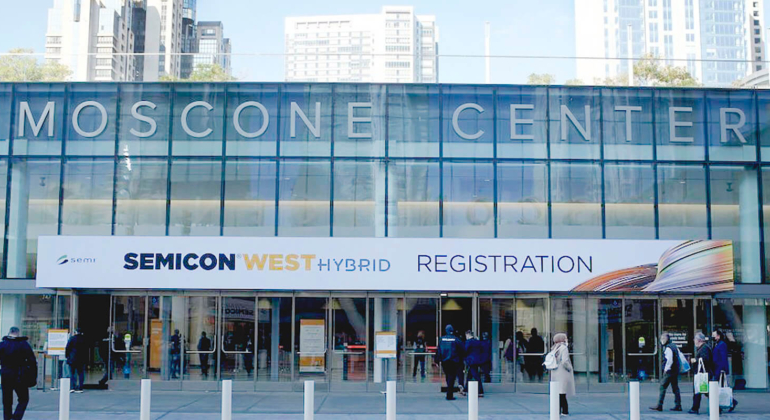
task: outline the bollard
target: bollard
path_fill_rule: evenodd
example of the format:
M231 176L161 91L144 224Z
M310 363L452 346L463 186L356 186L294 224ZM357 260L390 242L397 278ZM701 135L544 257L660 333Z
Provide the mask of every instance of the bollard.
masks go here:
M468 381L468 420L478 420L478 381Z
M151 393L151 380L147 379L141 379L141 391L140 414L140 420L150 420Z
M386 394L386 420L396 420L396 381L387 381Z
M222 413L221 420L232 420L232 380L224 380L222 383Z
M631 381L629 384L629 396L630 416L630 420L640 420L640 383L637 381Z
M560 417L559 401L559 397L560 391L559 382L551 381L550 384L550 420L558 420Z
M719 420L719 395L720 383L716 381L710 381L709 384L709 420Z
M313 420L314 416L314 381L310 380L304 381L304 420Z
M70 416L70 378L61 378L60 381L59 416L59 420L69 420Z

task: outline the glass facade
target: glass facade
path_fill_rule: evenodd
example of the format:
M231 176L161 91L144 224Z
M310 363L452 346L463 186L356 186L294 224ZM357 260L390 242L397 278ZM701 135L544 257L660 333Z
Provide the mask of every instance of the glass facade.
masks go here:
M0 221L4 238L0 274L6 280L34 279L39 235L155 236L539 238L592 239L732 239L738 285L769 283L770 189L770 121L761 110L768 108L770 93L758 91L446 85L234 84L0 84ZM443 297L429 284L426 293L342 293L291 291L283 293L158 291L85 294L71 300L67 322L86 325L77 308L103 306L105 325L89 324L95 337L112 327L116 334L131 336L113 361L93 358L105 370L129 364L128 384L141 377L161 378L169 388L208 389L210 380L231 379L267 389L278 383L290 388L310 377L333 389L379 389L385 378L397 378L405 389L435 387L441 376L428 361L446 322L489 334L493 343L492 388L545 390L547 375L530 369L540 350L531 349L509 361L506 348L564 331L574 338L572 353L580 390L604 389L634 378L654 378L661 363L652 338L662 331L686 331L682 347L691 351L693 333L719 327L731 332L746 358L734 362L734 375L749 389L768 389L767 375L752 374L767 358L767 300L712 296L501 294L468 293ZM2 324L33 321L55 325L61 311L51 302L49 314L35 299L9 293L2 298ZM381 331L397 332L399 355L390 365L374 358L374 335ZM304 329L323 326L325 353L313 354L300 346ZM175 331L179 330L181 353L169 354Z

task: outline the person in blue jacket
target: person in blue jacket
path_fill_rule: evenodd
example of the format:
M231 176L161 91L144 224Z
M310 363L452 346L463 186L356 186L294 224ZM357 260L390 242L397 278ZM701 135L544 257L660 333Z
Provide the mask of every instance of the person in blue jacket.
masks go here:
M446 395L446 400L454 400L454 390L458 369L462 362L462 344L460 339L454 335L454 329L452 325L445 326L446 335L439 338L436 355L436 361L441 364L445 375L447 388Z
M720 330L716 329L712 334L715 344L712 354L713 358L714 375L718 381L722 373L727 377L729 373L728 347L724 333ZM731 412L735 409L738 403L734 398L731 408L727 411Z
M468 368L468 381L478 381L478 393L479 397L483 397L484 393L483 388L483 383L479 374L479 370L485 359L484 353L485 351L482 342L475 337L471 330L466 331L465 354L465 362ZM468 389L467 382L465 388Z
M484 382L491 382L492 354L492 345L489 333L487 332L482 332L481 338L481 342L483 349L483 360L480 367L481 369L481 377Z

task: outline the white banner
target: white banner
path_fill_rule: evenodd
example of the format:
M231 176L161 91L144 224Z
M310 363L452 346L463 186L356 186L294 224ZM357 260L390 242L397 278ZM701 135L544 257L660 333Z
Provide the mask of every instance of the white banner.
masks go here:
M497 239L303 238L191 237L93 237L56 236L39 238L36 286L45 288L304 290L487 291L655 291L715 292L733 289L733 257L731 241L563 240Z

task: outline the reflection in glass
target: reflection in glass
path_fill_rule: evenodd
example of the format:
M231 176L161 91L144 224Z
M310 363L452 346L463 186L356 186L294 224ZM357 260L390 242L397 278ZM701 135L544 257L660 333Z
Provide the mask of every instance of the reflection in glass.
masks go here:
M492 163L455 163L445 162L443 168L443 192L444 196L443 209L443 237L494 237L494 171Z
M222 297L222 303L221 336L222 342L221 349L222 353L220 367L222 380L248 381L252 379L255 366L255 328L256 324L255 311L255 297Z
M349 85L341 84L334 87L334 156L353 156L382 157L385 152L385 132L386 126L385 97L385 85Z
M706 199L706 191L705 172L703 166L690 166L658 165L657 171L659 224L659 239L708 239Z
M655 207L654 172L651 165L621 164L606 164L604 169L605 185L605 203L606 237L614 239L655 239Z
M388 85L388 127L389 157L439 157L439 140L440 139L438 85Z
M242 160L227 162L225 172L224 236L247 236L262 237L275 235L276 187L276 163L272 161L251 161Z
M375 384L373 388L384 391L386 382L391 380L403 383L405 379L402 375L405 358L409 361L408 369L415 361L419 362L420 353L428 353L427 344L424 350L419 350L416 355L414 351L406 354L410 350L414 350L414 343L410 349L409 342L405 350L404 345L404 331L403 320L404 298L375 297L369 299L369 331L370 343L368 348L369 366L369 380ZM376 345L376 332L396 332L396 357L385 360L376 358L374 353ZM415 381L426 379L411 374L418 372L407 371L407 378L411 378ZM426 359L426 375L430 356L422 354Z
M498 163L497 182L498 188L498 238L548 238L548 209L547 204L548 182L547 164L537 163Z
M61 230L61 235L78 235L107 236L111 235L114 161L76 160L70 160L65 163L64 170L64 177Z
M122 84L120 88L120 115L118 147L118 155L123 156L164 156L168 154L169 121L170 105L170 86L159 84ZM133 117L135 112L144 117L154 120L154 131L152 124Z
M367 379L366 369L367 349L367 327L366 298L332 298L333 346L331 358L331 381L339 383L342 389L347 389L345 385L356 382L365 383ZM380 327L377 331L383 331Z
M220 156L222 152L222 141L224 118L225 91L223 85L213 84L187 84L176 83L174 87L172 146L173 156ZM186 119L182 118L186 110ZM188 125L186 130L183 124Z
M497 156L505 158L518 158L541 159L547 158L547 90L543 87L500 86L497 91L496 127L497 133Z
M226 152L228 156L274 156L276 152L278 123L277 116L279 97L278 92L279 88L277 84L265 84L253 85L229 84L227 88L227 110L226 115L228 122L226 129ZM251 102L256 102L267 110L267 117L265 117L261 108ZM236 126L235 116L237 110L239 119Z
M550 338L548 334L547 323L548 312L547 305L549 301L545 298L517 298L515 302L516 312L516 323L513 344L517 350L515 360L518 365L516 372L516 381L520 383L547 382L548 378L547 372L542 364L547 351L550 347Z
M505 299L491 298L479 298L479 328L481 340L489 340L492 351L490 364L484 368L489 374L488 381L494 383L512 384L514 380L515 365L514 348L508 349L512 344L514 336L513 314L514 310L512 298Z
M334 166L334 201L333 205L334 227L334 237L384 237L384 222L385 208L384 204L385 174L385 165L380 162L357 162L336 160Z
M661 307L661 330L669 334L671 342L675 344L688 360L695 356L696 352L694 341L694 334L692 330L694 323L693 299L661 299L660 303ZM688 373L680 376L680 381L692 380L692 370Z
M588 299L589 342L596 340L598 346L589 346L589 370L596 376L591 380L591 384L618 383L626 382L625 376L623 346L623 326L622 315L623 307L621 299Z
M439 164L430 162L400 161L389 161L388 212L388 237L439 237L440 232L439 221L439 199L440 189Z
M653 108L655 125L656 146L657 160L703 160L705 156L705 112L703 92L698 90L675 90L659 90L655 92L655 104Z
M173 161L171 172L171 201L169 225L169 236L220 236L220 214L221 162L215 161Z
M714 161L756 161L756 119L754 107L754 91L729 91L725 90L710 92L706 97L708 108L707 126L709 142L709 160Z
M761 299L715 299L713 308L714 314L714 327L724 333L728 350L730 375L734 389L767 389L767 324L765 301Z
M302 161L286 161L280 163L279 207L278 236L310 236L321 237L330 235L330 162Z
M493 156L494 127L494 100L492 88L487 86L453 86L447 85L442 88L443 136L443 157L466 157L489 158Z
M602 238L601 209L601 170L598 164L566 163L551 163L552 225L552 237L557 238Z
M142 296L113 296L113 334L117 336L117 343L111 343L119 358L118 365L122 367L120 373L115 375L112 379L137 381L144 378L145 348L144 342L145 324L145 309L147 297Z
M14 91L14 115L18 116L22 115L22 109L26 112L27 108L22 108L23 104L29 108L30 118L25 118L24 127L18 126L18 120L14 123L17 127L12 131L13 141L13 155L60 155L62 151L62 141L64 137L64 124L59 123L64 120L65 85L60 83L56 84L34 83L32 84L16 84ZM38 122L43 121L37 134L33 128L32 121ZM41 119L47 108L50 112L46 120Z
M569 158L596 159L600 158L601 130L600 122L602 113L599 88L571 88L549 88L550 137L550 158Z
M123 158L118 163L116 186L115 235L138 236L164 236L166 231L166 214L168 161L164 160L139 160L127 158Z
M325 84L308 85L298 84L290 84L283 87L281 99L280 130L280 155L285 156L329 156L331 149L331 120L332 104L331 85Z
M295 297L295 325L294 350L296 355L294 364L295 382L302 382L306 380L314 380L318 382L326 382L328 369L327 345L328 321L327 316L328 298L302 297Z
M438 306L440 300L436 298L408 297L405 299L406 321L406 343L407 351L406 368L409 375L408 383L439 383L442 379L441 367L434 357L438 343L438 338L444 334L444 326L439 325ZM421 353L425 353L425 378L422 377L421 360ZM422 340L425 344L425 352L419 344ZM414 365L418 365L416 371Z
M653 381L658 378L659 370L659 344L657 333L657 301L650 299L625 299L624 303L625 307L625 344L627 355L627 378L636 379L642 382L648 380Z
M69 88L68 108L66 117L67 121L66 154L72 156L94 155L111 156L115 154L115 133L117 120L116 115L118 99L118 85L110 83L95 83L93 84L72 84ZM104 109L105 115L93 102L99 103ZM77 120L74 117L75 110L79 110Z
M292 365L292 351L291 347L292 339L292 323L291 319L292 309L292 297L260 297L258 301L259 318L257 335L257 367L258 381L271 383L291 381Z
M216 323L218 309L216 296L192 296L186 298L187 305L186 316L186 331L184 331L183 362L183 368L184 380L205 381L211 380L216 382L218 372L216 360L216 351L221 337L217 336Z
M574 377L577 386L588 384L589 364L588 348L596 347L596 337L589 333L586 319L587 303L585 298L580 297L572 298L557 298L551 299L552 322L550 339L557 333L566 333L568 338L570 355L574 370ZM553 343L549 341L549 348Z
M653 91L648 90L617 88L610 89L606 88L602 90L602 105L603 109L602 118L602 138L604 145L604 158L629 160L652 159L653 155L653 127L652 123Z
M175 305L180 307L183 303L183 298L179 296L150 296L148 316L149 324L149 346L148 377L153 380L178 381L181 371L181 337L174 333L181 328L183 314L181 310L174 311Z

